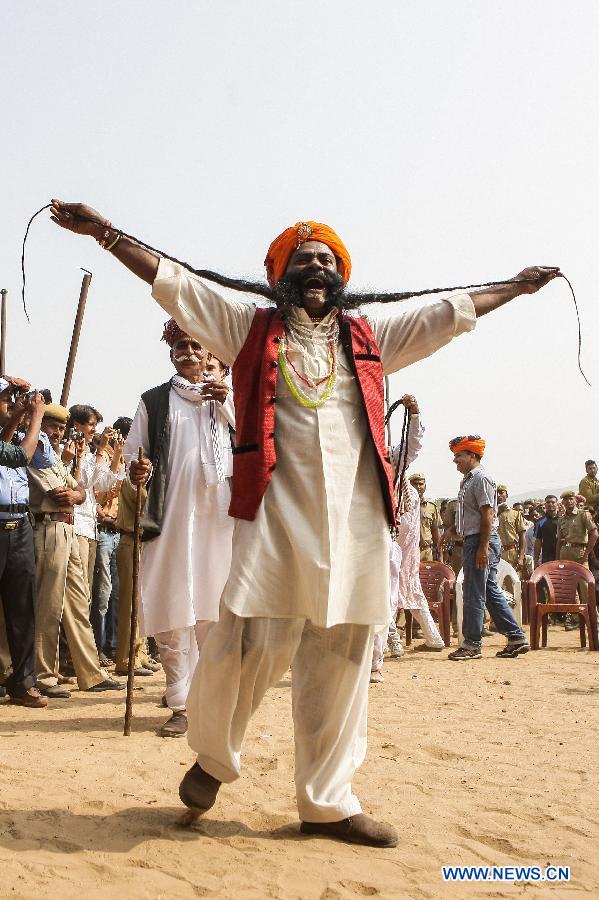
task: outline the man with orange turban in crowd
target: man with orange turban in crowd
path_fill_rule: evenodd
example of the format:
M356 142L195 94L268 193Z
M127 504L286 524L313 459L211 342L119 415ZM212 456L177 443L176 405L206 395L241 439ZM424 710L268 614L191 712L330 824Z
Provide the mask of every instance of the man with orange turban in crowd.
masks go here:
M349 252L330 227L310 220L294 224L272 242L265 261L273 306L265 308L214 292L205 279L264 295L269 289L206 272L201 280L180 265L124 236L91 207L52 201L52 220L75 233L92 235L133 272L153 286L153 296L184 330L233 368L236 409L233 492L230 513L236 519L230 575L221 598L221 617L206 640L189 695L189 742L198 759L180 784L180 799L197 814L212 807L221 784L239 777L241 744L250 717L266 692L291 666L295 751L295 784L302 831L378 847L396 846L396 830L365 815L352 789L353 775L365 756L369 675L375 631L387 625L389 602L389 526L395 522L393 478L385 440L383 377L427 356L476 325L475 319L521 293L531 292L559 273L555 270L526 270L512 283L470 295L462 293L419 308L378 307L375 319L345 287L352 271Z
M463 540L463 620L462 627L463 641L459 648L449 654L449 659L456 661L481 659L483 618L486 605L499 632L507 638L507 645L495 655L499 657L513 658L527 652L530 648L522 630L514 618L505 596L497 583L497 572L501 551L501 544L498 533L497 485L480 463L485 450L485 441L477 435L455 437L449 443L457 469L463 476L457 500L455 531Z

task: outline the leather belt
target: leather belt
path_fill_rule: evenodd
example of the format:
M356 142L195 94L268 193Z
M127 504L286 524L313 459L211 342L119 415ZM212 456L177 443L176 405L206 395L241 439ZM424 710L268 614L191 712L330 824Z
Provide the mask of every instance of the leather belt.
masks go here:
M72 525L74 524L74 513L50 512L42 512L40 513L35 513L34 518L36 522L61 522Z
M463 546L463 540L453 540L452 543L455 546Z
M20 527L28 519L24 516L22 518L15 520L0 520L0 531L9 531L14 530Z
M17 514L20 513L26 513L30 510L28 504L0 504L0 512L5 513Z
M562 546L567 547L586 547L588 543L582 542L564 542Z
M503 550L508 551L515 549L516 549L516 545L517 546L515 542L511 542L510 544L502 544L502 546Z

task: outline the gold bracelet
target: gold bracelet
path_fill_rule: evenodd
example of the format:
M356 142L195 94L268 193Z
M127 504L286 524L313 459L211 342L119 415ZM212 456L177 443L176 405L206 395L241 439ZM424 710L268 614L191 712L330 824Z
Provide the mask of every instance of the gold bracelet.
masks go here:
M123 233L119 232L118 232L116 237L112 243L108 246L104 246L107 251L111 251L117 244L121 238Z
M104 248L106 248L110 235L112 229L112 225L109 221L103 226L105 230L104 230L100 238L97 239L100 245Z

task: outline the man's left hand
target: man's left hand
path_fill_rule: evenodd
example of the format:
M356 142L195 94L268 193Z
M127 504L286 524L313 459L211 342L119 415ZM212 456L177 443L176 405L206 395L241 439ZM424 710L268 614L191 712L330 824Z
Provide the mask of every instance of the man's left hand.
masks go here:
M476 557L476 567L481 570L486 570L489 566L488 546L481 547L479 546L477 550Z
M561 276L559 267L530 266L526 268L511 280L517 282L524 282L521 288L522 293L534 293L538 291L543 287L551 280Z
M214 400L222 404L226 400L229 390L229 386L223 382L207 382L203 384L202 391L203 396L207 399Z

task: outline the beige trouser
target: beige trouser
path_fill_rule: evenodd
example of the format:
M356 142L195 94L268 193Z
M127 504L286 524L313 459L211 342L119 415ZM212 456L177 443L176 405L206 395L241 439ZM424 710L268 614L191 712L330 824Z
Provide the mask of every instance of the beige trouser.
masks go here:
M590 569L588 561L583 561L583 557L586 551L586 546L575 545L570 547L562 546L560 553L560 559L574 561L588 569ZM588 596L588 585L584 582L580 582L578 588L578 592L581 604L586 604Z
M501 558L510 564L513 568L517 570L518 563L519 557L519 546L515 546L509 549L502 549Z
M133 536L121 533L119 544L117 550L117 564L119 584L117 645L115 660L117 673L124 674L128 669L130 641L130 628L133 570ZM135 646L134 668L139 668L149 661L145 640L136 635Z
M35 649L37 679L46 686L57 685L59 658L59 628L62 619L74 668L80 690L86 690L104 680L104 676L100 667L89 616L89 599L88 586L84 580L78 542L72 526L61 522L42 522L36 524L34 535L36 563L37 593Z
M457 578L462 567L463 543L457 544L452 544L452 553L448 563L454 572ZM457 613L457 605L455 597L455 585L452 591L452 603L451 622L453 630L457 632L458 630Z
M79 546L79 552L83 573L84 581L87 585L88 589L88 598L90 605L92 594L95 562L97 547L97 541L77 534L77 539Z
M457 577L462 567L463 544L455 544L455 542L452 546L452 553L448 563L453 570Z
M432 546L428 547L420 549L420 561L423 562L433 561L433 550Z
M302 821L333 822L361 813L360 803L352 791L352 778L365 757L367 742L367 709L374 631L369 625L341 624L327 629L315 626L308 620L299 618L241 618L222 607L220 619L210 631L203 647L188 696L189 744L198 755L198 765L220 781L231 782L239 776L241 744L250 718L270 686L276 685L291 665L292 677L292 707L295 743L295 777L298 811Z

